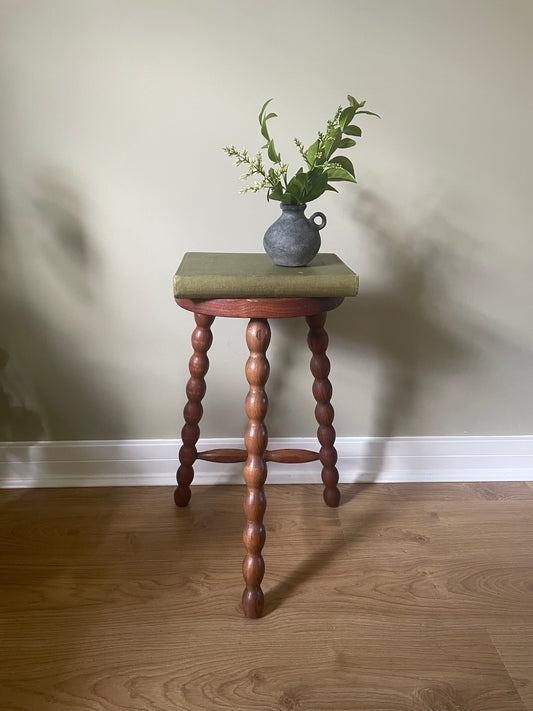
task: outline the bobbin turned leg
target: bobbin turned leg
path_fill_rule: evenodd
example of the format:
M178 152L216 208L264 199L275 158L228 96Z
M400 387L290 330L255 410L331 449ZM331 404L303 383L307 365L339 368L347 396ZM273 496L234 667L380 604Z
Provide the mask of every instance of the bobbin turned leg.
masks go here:
M339 476L336 466L337 454L334 444L336 435L335 430L332 424L334 417L334 410L330 402L332 393L332 387L328 377L330 369L330 363L326 353L328 342L328 336L324 328L326 312L305 317L309 327L308 344L312 354L310 365L314 377L313 392L316 401L315 414L318 424L317 437L321 446L320 453L320 460L322 464L322 480L325 486L323 494L325 503L332 508L339 505L340 493L337 487Z
M246 585L242 598L242 604L245 616L251 618L260 617L263 609L264 597L260 586L264 573L264 561L261 553L265 540L265 529L263 523L263 518L266 507L266 499L263 487L267 474L267 466L264 458L268 437L264 421L268 406L268 399L264 389L269 375L269 365L266 354L270 339L270 327L266 319L252 319L247 326L246 339L250 354L246 364L246 376L250 387L245 402L245 409L249 421L245 434L245 443L247 451L247 458L244 469L244 476L247 488L244 500L244 511L247 521L242 535L247 554L243 561L243 574Z
M207 352L212 342L212 334L210 329L215 317L196 313L194 315L196 325L191 340L194 352L189 361L190 378L186 387L188 401L183 411L185 422L181 432L182 444L179 453L180 466L177 471L177 478L178 486L173 494L176 505L182 507L187 505L191 496L190 485L194 476L193 465L197 457L196 444L200 436L199 424L203 411L201 401L206 391L205 376L209 367Z

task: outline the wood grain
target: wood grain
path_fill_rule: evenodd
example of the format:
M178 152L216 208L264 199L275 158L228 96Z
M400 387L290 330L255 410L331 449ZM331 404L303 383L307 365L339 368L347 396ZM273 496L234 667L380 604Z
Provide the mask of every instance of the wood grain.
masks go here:
M221 298L201 300L177 298L176 302L180 307L196 313L227 317L252 318L286 318L310 315L335 309L343 302L344 297L293 297L289 298L237 298L225 299Z
M265 566L262 551L265 542L266 534L263 518L266 507L266 497L264 491L264 485L267 475L267 467L264 456L268 440L267 430L264 421L269 406L265 388L269 373L269 365L266 355L271 335L270 327L267 319L250 319L246 333L246 339L250 354L245 368L249 389L245 402L245 406L248 422L244 437L247 453L247 457L244 469L244 478L247 488L244 500L244 510L246 521L243 533L243 540L246 550L242 566L245 585L242 597L242 607L246 617L256 618L261 616L264 604L264 596L260 586L264 573Z
M171 487L0 490L0 559L3 565L0 592L0 710L5 711L163 711L211 709L306 711L525 711L533 709L533 487L515 483L339 486L344 504L334 509L323 506L318 485L268 486L265 519L268 571L262 583L266 605L261 619L245 619L237 602L242 584L240 572L243 486L194 487L194 496L188 508L174 508Z
M320 452L320 460L322 464L322 471L321 475L324 486L323 498L326 504L331 507L338 507L340 500L340 492L337 486L339 475L336 467L337 455L335 445L336 433L333 426L334 410L331 404L332 387L328 377L330 370L330 362L326 354L329 339L325 329L326 313L321 313L306 317L309 328L307 341L312 354L310 365L311 371L314 377L313 390L313 395L316 401L315 416L318 424L317 437L321 445Z
M187 505L191 496L190 486L194 476L193 466L197 455L196 444L200 435L199 423L203 414L202 400L206 391L205 377L209 367L209 360L207 353L212 343L213 337L210 328L214 320L213 316L198 314L194 315L196 325L191 338L193 353L189 361L189 367L190 377L186 387L187 401L183 413L185 423L181 431L182 445L179 452L180 465L177 471L176 477L178 485L174 493L174 499L177 506L182 507Z
M319 453L311 450L297 449L278 449L276 450L265 450L263 457L266 462L270 461L280 463L305 463L313 461L317 461L320 457ZM247 451L243 449L221 448L222 449L206 450L197 454L195 458L217 463L234 463L245 462L248 455Z

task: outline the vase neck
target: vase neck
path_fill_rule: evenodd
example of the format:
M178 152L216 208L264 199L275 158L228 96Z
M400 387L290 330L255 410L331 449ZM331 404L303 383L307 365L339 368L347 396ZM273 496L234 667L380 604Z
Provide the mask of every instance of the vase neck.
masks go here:
M306 204L290 205L281 204L281 210L284 212L303 212L305 209L307 205Z

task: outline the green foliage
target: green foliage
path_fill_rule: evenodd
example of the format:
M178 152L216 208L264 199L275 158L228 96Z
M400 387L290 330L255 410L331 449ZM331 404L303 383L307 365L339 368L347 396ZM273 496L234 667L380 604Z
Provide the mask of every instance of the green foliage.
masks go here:
M287 178L288 167L282 160L269 133L267 122L276 117L275 113L266 113L272 98L265 102L258 116L262 136L266 141L261 150L266 150L268 158L273 165L267 169L264 165L262 152L260 151L252 157L246 149L238 150L232 145L223 149L229 156L235 158L235 165L247 165L247 170L240 178L247 179L256 176L254 183L243 188L240 192L258 192L263 189L267 189L267 200L275 200L288 205L304 204L314 200L328 190L338 192L331 183L338 181L356 182L354 165L345 155L334 155L336 151L350 148L356 145L354 137L360 137L362 133L360 127L352 123L356 116L363 114L374 116L378 115L363 108L366 102L358 102L353 96L348 95L348 106L344 108L339 106L333 118L327 122L326 132L318 132L318 137L307 149L299 139L294 140L306 165L307 170L301 167L291 179Z

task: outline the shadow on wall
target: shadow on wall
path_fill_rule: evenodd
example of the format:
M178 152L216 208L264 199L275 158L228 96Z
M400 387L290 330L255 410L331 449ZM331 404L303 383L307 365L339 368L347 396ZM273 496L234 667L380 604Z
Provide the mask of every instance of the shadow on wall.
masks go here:
M11 313L17 310L15 304L11 302L9 290L6 286L11 282L10 266L8 256L8 230L6 210L4 201L0 198L0 322L1 326L0 357L0 441L19 441L23 440L33 442L39 439L43 433L43 425L39 414L28 405L28 397L24 381L20 374L12 363L9 352L3 347L4 339L9 339L9 332L11 328Z
M37 218L43 227L48 239L43 240L41 247L41 255L56 278L62 282L65 289L79 301L94 301L94 295L92 286L100 267L100 261L83 221L84 206L80 197L66 178L44 173L37 179L32 203Z
M2 424L2 437L11 441L32 442L40 439L63 440L108 438L104 429L108 422L113 422L115 435L120 418L106 394L86 375L85 354L76 339L76 331L82 332L88 316L95 307L95 285L101 265L92 240L84 226L83 205L71 179L52 170L39 174L28 194L12 191L9 201L0 199L0 229L1 323L0 417Z
M388 203L375 194L359 190L355 218L369 244L365 245L378 268L379 282L371 286L362 274L360 293L356 299L347 298L339 309L329 313L326 326L332 344L353 354L354 369L360 369L359 357L368 354L379 369L379 379L374 400L370 437L365 460L374 462L371 471L360 472L364 481L375 481L383 467L388 439L416 428L418 409L424 378L438 372L449 372L451 376L462 366L477 357L470 342L466 343L462 336L466 325L450 295L450 273L456 278L472 268L472 254L476 247L467 237L434 211L427 214L415 224L407 225ZM281 357L288 373L295 358L291 346L293 326L281 320L274 325L283 343ZM279 379L270 384L271 419L276 419L276 396L285 386ZM468 328L481 329L475 324L469 324Z
M23 384L18 376L9 365L10 355L0 347L0 441L23 441L34 442L40 439L43 433L43 425L38 413L29 408L25 401L27 396Z

